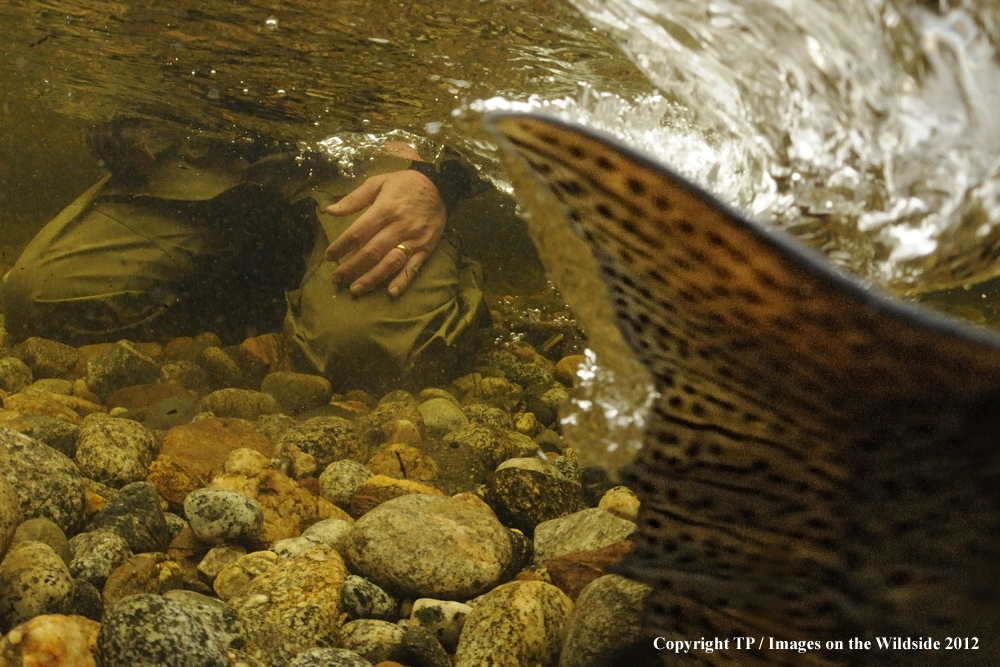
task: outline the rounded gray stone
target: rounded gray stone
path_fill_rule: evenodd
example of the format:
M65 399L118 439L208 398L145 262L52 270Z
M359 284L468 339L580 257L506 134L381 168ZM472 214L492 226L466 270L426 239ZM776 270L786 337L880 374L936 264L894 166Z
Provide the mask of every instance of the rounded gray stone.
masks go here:
M332 395L331 383L326 378L316 375L284 371L279 371L266 375L261 384L261 391L273 396L285 413L294 414L328 404Z
M318 468L325 468L335 461L349 459L359 462L367 461L369 448L361 441L353 424L342 417L324 416L312 418L287 430L278 441L276 448L285 445L295 445L302 451L313 456Z
M418 407L430 435L434 437L439 437L468 424L469 420L461 408L457 406L454 399L439 397L422 402Z
M0 358L0 388L10 394L19 393L29 386L33 381L31 369L20 359L13 357Z
M4 427L0 427L0 461L5 461L0 470L16 492L22 520L40 517L50 518L64 533L72 534L82 521L84 513L84 479L75 463L63 454L39 441Z
M148 667L229 667L230 663L223 642L209 631L200 617L181 604L157 595L141 594L123 598L109 611L99 631L95 656L98 667L116 667L123 666Z
M165 599L182 607L190 614L198 619L222 647L239 649L247 646L247 635L237 612L220 600L194 591L175 589L162 594Z
M192 531L199 540L208 544L219 544L237 542L244 544L259 544L263 537L263 508L258 501L241 493L224 489L202 488L188 494L184 502L184 512Z
M300 653L289 663L287 667L372 667L372 664L353 651L341 648L313 648Z
M542 564L552 558L576 552L596 550L628 538L637 528L636 524L617 517L600 508L590 508L566 516L541 523L536 526L534 533L534 563Z
M651 588L647 585L633 581L617 575L605 575L589 583L580 594L566 624L566 633L558 667L602 667L623 662L621 656L641 639L643 606Z
M73 556L69 564L69 570L74 577L86 580L99 588L103 588L105 582L113 570L124 563L134 555L125 540L115 533L105 530L81 533L69 540L69 548Z
M512 561L511 543L506 531L486 504L472 494L460 494L454 497L414 494L392 499L371 510L358 520L348 538L347 557L354 571L394 594L418 597L466 599L480 594L496 585Z
M74 590L73 578L63 559L48 545L40 542L27 541L13 545L0 565L0 629L5 634L15 626L41 614L68 614L72 610Z
M319 477L320 495L327 500L339 506L349 507L351 498L358 487L374 474L361 463L348 459L344 459L328 464Z
M88 477L116 488L147 479L149 466L157 454L155 438L143 425L129 419L102 417L85 419L78 433L75 461L81 472Z

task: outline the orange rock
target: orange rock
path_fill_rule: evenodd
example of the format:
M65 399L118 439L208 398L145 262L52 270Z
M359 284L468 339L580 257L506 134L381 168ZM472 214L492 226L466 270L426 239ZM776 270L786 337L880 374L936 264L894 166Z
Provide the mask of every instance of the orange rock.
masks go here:
M4 427L9 428L20 433L30 435L33 430L33 426L30 421L26 418L24 414L16 410L0 410L0 427Z
M85 490L85 516L88 518L100 511L107 503L107 499L100 495L89 490Z
M80 415L62 403L45 397L29 396L22 394L14 394L3 398L3 405L5 409L51 417L63 420L78 426L82 420Z
M236 357L236 361L245 375L258 385L264 376L271 372L291 370L291 365L285 354L284 343L280 336L276 334L271 333L245 339L240 345Z
M181 504L191 491L208 485L213 475L220 470L229 454L240 448L249 448L269 458L273 453L273 446L268 438L242 420L227 418L208 418L189 424L172 427L165 435L157 459L152 463L147 480L156 487L161 496L171 502Z
M516 574L513 580L522 581L546 581L543 577L536 572L530 571L521 571Z
M420 493L436 495L444 495L441 490L412 481L395 479L382 475L374 475L357 488L351 499L350 507L352 516L358 518L382 503L400 496Z
M424 483L433 481L437 477L438 471L437 463L429 456L425 455L418 449L406 444L399 443L386 446L373 456L366 465L375 475L382 475L398 479L407 480Z
M11 630L0 642L0 665L30 665L34 667L92 667L96 664L93 655L100 626L98 622L76 615L47 614L37 616Z
M78 348L78 357L75 372L77 376L87 376L87 363L92 359L98 356L111 351L115 348L116 343L97 343L99 344L86 345Z
M84 379L80 378L75 380L73 386L73 395L85 400L96 404L100 404L100 399L88 387Z
M572 387L577 379L576 373L580 364L584 363L586 359L584 355L570 355L563 358L556 364L554 372L555 379L567 386Z
M128 386L117 390L111 393L106 402L107 408L123 407L129 409L133 409L145 407L155 404L167 398L178 396L183 397L195 397L196 394L174 383L153 383Z
M545 566L552 583L574 600L588 583L608 573L608 569L623 560L633 548L634 542L623 540L594 551L572 553L547 560Z

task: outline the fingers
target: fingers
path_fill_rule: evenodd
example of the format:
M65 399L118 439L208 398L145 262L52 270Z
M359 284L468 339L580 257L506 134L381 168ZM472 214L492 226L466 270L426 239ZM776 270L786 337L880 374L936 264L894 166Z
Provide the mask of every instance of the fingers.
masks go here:
M366 244L385 226L386 222L382 212L373 207L360 216L339 236L329 245L325 252L326 261L337 261L349 252ZM380 253L369 258L372 266L384 253Z
M407 288L422 263L426 253L418 250L408 257L404 251L397 246L392 248L374 267L351 284L350 290L353 295L360 295L373 289L395 274L395 279L391 282L388 289L390 296L397 297Z
M327 207L326 212L336 216L344 216L353 214L372 204L378 196L385 180L384 175L380 175L368 179L360 186L335 203Z
M426 252L419 251L414 253L407 261L402 269L390 283L388 289L390 296L397 297L405 291L412 282L427 255Z

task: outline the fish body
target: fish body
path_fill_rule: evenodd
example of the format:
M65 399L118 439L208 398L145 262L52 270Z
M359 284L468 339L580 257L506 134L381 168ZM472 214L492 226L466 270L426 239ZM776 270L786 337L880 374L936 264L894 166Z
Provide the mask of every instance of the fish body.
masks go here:
M485 123L561 202L569 224L586 240L599 266L621 331L639 359L651 372L658 394L641 453L621 474L642 500L636 551L624 567L629 575L654 587L644 617L647 634L669 640L756 638L756 650L736 649L663 655L667 664L858 665L1000 665L1000 428L1000 338L888 297L837 271L822 255L728 207L666 167L600 133L536 114L494 113ZM848 649L850 639L929 637L942 642L939 650ZM771 639L820 643L806 651L767 649ZM945 649L945 638L976 638L977 649ZM826 649L826 641L843 641L843 649Z

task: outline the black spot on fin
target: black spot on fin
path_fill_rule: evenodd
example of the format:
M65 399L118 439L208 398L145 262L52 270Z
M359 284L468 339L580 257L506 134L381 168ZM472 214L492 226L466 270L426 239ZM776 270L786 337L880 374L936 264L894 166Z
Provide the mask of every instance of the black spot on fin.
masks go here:
M1000 643L993 639L1000 622L1000 428L1000 338L891 299L836 271L821 255L735 211L665 167L602 134L537 114L491 114L485 122L509 149L542 168L535 173L561 199L601 265L623 334L656 378L660 395L642 452L622 475L641 497L639 548L624 569L655 586L646 617L647 631L672 638L768 636L786 640L846 640L853 636L979 636L979 651L891 652L811 651L805 654L765 651L752 657L761 664L944 665L998 664ZM679 658L682 664L742 664L747 656L726 651Z

